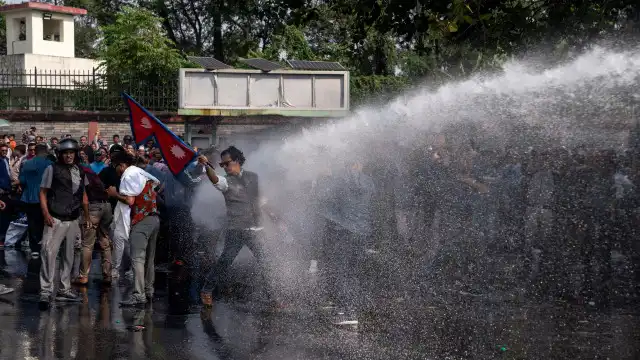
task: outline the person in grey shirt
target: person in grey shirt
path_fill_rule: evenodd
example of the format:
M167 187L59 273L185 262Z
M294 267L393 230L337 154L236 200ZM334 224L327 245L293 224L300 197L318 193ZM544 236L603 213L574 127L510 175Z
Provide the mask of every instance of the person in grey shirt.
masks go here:
M75 241L80 232L78 220L81 214L81 208L84 212L85 219L89 219L88 208L88 199L85 190L85 176L78 166L79 159L78 155L79 147L77 141L73 139L65 139L58 144L58 161L46 168L43 175L39 197L45 225L42 240L42 263L40 273L40 301L42 305L48 305L54 290L54 284L57 256L63 243L64 247L60 272L60 283L54 300L61 301L80 301L80 297L71 290L71 274L73 263Z
M223 194L227 211L227 226L224 249L221 255L207 279L211 281L205 285L201 292L201 297L204 305L212 305L211 295L215 286L219 286L221 281L226 280L228 270L241 249L246 245L252 252L259 264L261 281L266 289L266 294L271 306L277 306L272 297L272 292L264 273L265 267L265 256L263 247L259 240L262 229L258 174L242 169L245 159L244 154L238 149L232 146L222 152L220 166L225 170L226 176L217 175L205 156L199 156L198 162L206 166L206 174L213 185Z

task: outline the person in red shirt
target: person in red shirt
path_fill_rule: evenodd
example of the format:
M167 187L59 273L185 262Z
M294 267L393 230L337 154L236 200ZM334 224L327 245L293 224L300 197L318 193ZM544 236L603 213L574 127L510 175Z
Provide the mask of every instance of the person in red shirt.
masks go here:
M122 228L129 229L127 221L130 223L129 238L133 275L134 289L130 298L121 302L121 306L140 306L152 301L153 295L153 287L155 276L155 266L154 262L157 236L159 231L160 223L157 202L157 195L155 187L159 185L159 181L145 171L134 165L137 161L133 155L125 152L118 152L112 157L111 161L116 171L121 177L120 192L111 186L107 191L108 195L118 199L120 210L116 209L116 220L119 214L125 214L118 220L125 223ZM130 210L129 212L121 210Z

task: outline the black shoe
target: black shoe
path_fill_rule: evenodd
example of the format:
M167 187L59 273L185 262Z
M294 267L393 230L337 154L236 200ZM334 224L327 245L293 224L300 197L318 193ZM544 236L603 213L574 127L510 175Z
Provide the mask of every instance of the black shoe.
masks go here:
M70 290L65 290L67 291L58 291L55 298L56 301L67 302L80 302L83 300L82 299L79 295L74 292Z
M48 309L49 306L51 301L51 295L49 294L41 294L39 300L39 306L41 310L44 310Z

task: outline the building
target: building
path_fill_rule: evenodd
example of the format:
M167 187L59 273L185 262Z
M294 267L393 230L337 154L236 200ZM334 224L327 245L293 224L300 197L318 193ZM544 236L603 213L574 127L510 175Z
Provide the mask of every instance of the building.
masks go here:
M5 17L7 55L0 57L0 88L5 90L3 95L8 97L3 105L6 108L38 111L44 109L51 109L73 107L73 97L67 93L76 89L89 81L100 64L95 60L75 57L74 27L74 16L84 15L88 12L84 9L34 2L23 3L0 6L0 11Z
M349 73L340 64L324 62L290 61L286 64L278 64L262 59L243 59L248 68L236 69L213 58L191 57L191 61L201 65L202 69L181 69L161 85L130 81L131 87L114 81L100 69L98 60L75 58L74 29L74 17L87 14L84 9L33 2L0 6L0 12L6 17L7 56L0 56L0 118L9 119L11 127L3 128L1 132L19 134L34 125L40 134L49 138L69 134L75 137L87 134L91 140L97 131L107 140L117 133L121 137L131 132L126 108L120 92L126 92L151 111L173 131L198 148L237 142L249 142L253 145L272 138L282 131L294 131L302 126L344 116L349 112Z

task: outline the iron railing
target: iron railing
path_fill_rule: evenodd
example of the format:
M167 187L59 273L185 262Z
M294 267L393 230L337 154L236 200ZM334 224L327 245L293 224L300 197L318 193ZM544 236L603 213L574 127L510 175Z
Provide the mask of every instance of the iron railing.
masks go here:
M99 69L94 69L86 71L78 70L43 70L36 68L32 69L0 69L0 110L61 111L86 111L127 112L126 106L121 96L121 92L126 92L149 110L158 112L162 111L173 112L178 110L178 71L171 76L159 77L152 79L130 74L114 72L107 73Z

